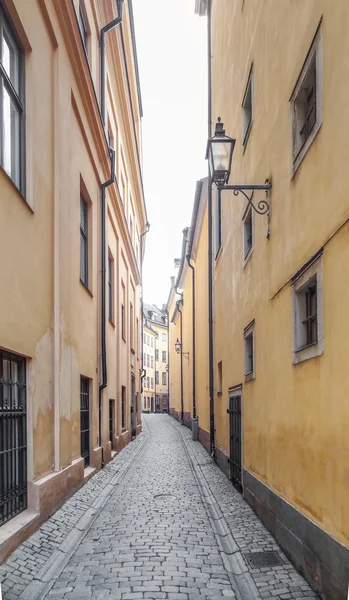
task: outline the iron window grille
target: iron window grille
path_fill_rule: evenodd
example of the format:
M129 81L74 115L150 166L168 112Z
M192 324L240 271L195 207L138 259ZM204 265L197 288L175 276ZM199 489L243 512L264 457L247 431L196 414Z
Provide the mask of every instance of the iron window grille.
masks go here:
M4 10L0 4L0 120L2 124L0 140L0 164L4 169L20 191L24 195L25 153L25 97L24 74L24 52L18 41L14 31L5 15Z
M121 416L122 430L125 430L126 428L126 390L125 386L122 386L121 406Z
M109 400L109 440L113 445L113 406L114 402L113 400Z
M109 319L113 324L114 318L114 284L113 286L114 280L114 262L113 258L109 254L108 259L108 289L109 311Z
M80 197L80 279L87 288L88 286L88 204L81 195Z
M81 455L84 460L85 469L90 463L90 403L89 392L90 382L88 378L81 376L80 381L80 425L81 447Z
M25 359L7 352L0 351L0 479L0 526L27 508L27 451L26 368Z

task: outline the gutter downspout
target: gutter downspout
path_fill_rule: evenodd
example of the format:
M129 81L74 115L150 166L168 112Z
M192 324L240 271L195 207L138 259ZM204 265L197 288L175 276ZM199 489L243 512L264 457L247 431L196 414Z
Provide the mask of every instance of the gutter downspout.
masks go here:
M144 361L144 340L143 342L144 334L144 326L143 303L143 237L148 233L151 225L147 222L146 224L146 228L144 232L140 234L140 249L141 271L141 335L142 345L141 368L141 395L143 392L143 380L145 376Z
M101 52L100 60L101 68L101 113L103 124L105 129L107 128L106 123L105 115L106 111L106 49L106 36L107 32L114 28L122 22L122 12L124 0L117 0L118 13L118 17L103 27L100 32L101 38L100 44Z
M195 268L190 263L191 259L189 253L186 257L189 266L192 271L192 336L193 358L192 372L193 382L193 403L192 407L193 413L193 419L197 418L196 417L196 359L195 361L196 353L196 347L195 324L195 318L196 313L195 302Z
M182 351L181 352L180 364L181 374L181 378L180 376L181 382L181 425L184 425L184 407L183 386L183 355ZM177 302L177 307L180 314L180 336L181 350L182 350L182 335L183 331L182 322L182 311L180 307L182 300L178 301Z
M214 360L213 345L213 258L212 211L212 184L209 166L208 167L208 298L209 320L209 384L210 406L210 446L211 456L214 457L215 453L215 426L214 403L214 377L213 360ZM212 0L207 0L207 41L208 63L208 139L212 138L212 88L211 65L211 54L212 50L211 31L211 16Z
M99 445L102 446L102 392L107 386L107 374L106 351L106 188L115 182L115 149L108 147L111 163L111 175L109 179L102 184L101 213L101 250L102 254L101 259L101 357L102 379L99 388ZM102 468L104 465L103 451L102 452Z

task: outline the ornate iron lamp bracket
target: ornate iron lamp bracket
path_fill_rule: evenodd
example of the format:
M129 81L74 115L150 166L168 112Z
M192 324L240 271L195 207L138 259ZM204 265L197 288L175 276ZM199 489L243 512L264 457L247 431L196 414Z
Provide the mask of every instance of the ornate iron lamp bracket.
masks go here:
M227 190L233 191L233 193L236 197L240 192L244 196L255 212L261 215L267 214L269 217L270 204L269 199L269 195L271 187L271 183L267 179L264 185L219 185L217 186L220 192ZM266 199L259 200L256 206L252 200L254 191L265 191L266 195ZM251 192L250 196L246 191L247 192Z

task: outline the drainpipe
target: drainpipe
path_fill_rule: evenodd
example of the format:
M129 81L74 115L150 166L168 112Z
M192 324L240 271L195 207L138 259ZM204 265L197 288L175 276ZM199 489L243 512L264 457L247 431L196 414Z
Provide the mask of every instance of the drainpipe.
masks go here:
M195 324L195 315L196 311L195 306L195 269L190 263L191 259L189 253L186 257L189 266L192 270L192 336L193 358L192 374L193 380L193 404L192 408L193 412L193 419L196 419L196 363L195 359L196 355Z
M209 167L208 170L208 299L209 321L209 383L210 405L210 448L211 456L215 456L215 426L214 403L214 378L213 361L214 357L213 350L213 263L213 254L212 250L213 246L212 217L212 184ZM212 138L212 89L211 66L211 54L212 50L211 33L211 14L212 2L209 0L207 2L207 41L208 63L208 139Z
M141 273L141 335L142 345L141 368L141 393L143 393L143 380L145 376L144 361L144 344L143 340L144 336L144 326L143 303L143 237L148 233L151 225L147 222L145 231L140 235L140 251Z
M102 446L102 392L107 386L107 372L106 349L106 188L115 182L115 149L108 147L111 163L111 175L109 179L102 184L102 196L101 200L102 204L101 209L101 266L101 358L102 376L99 388L99 445ZM102 453L102 468L104 465L104 461L103 450Z
M183 332L182 323L182 311L180 307L180 306L183 301L184 300L180 300L176 302L177 306L177 307L180 314L180 342L181 346L180 363L180 368L181 374L180 378L181 382L181 425L184 425L184 407L183 386L183 363L182 342L182 336Z
M122 12L124 0L117 0L118 17L113 20L102 28L100 32L101 39L100 43L101 53L100 57L101 65L101 112L102 120L106 130L106 120L105 116L106 110L106 36L107 32L114 28L122 22Z

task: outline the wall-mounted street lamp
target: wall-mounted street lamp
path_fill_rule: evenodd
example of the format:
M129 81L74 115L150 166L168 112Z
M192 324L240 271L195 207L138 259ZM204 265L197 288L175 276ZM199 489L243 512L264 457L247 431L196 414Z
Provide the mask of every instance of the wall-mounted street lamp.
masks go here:
M269 192L271 188L271 183L267 179L264 185L228 185L231 170L232 158L236 140L225 135L224 125L219 117L216 124L214 136L208 140L206 157L209 161L211 180L215 183L218 188L219 192L226 190L232 190L234 195L243 194L255 212L261 215L265 214L269 214ZM252 200L254 191L261 190L266 192L266 199L258 202L257 207ZM251 195L246 194L249 191Z
M175 344L176 353L185 356L189 361L189 352L183 352L181 351L182 345L178 338Z

